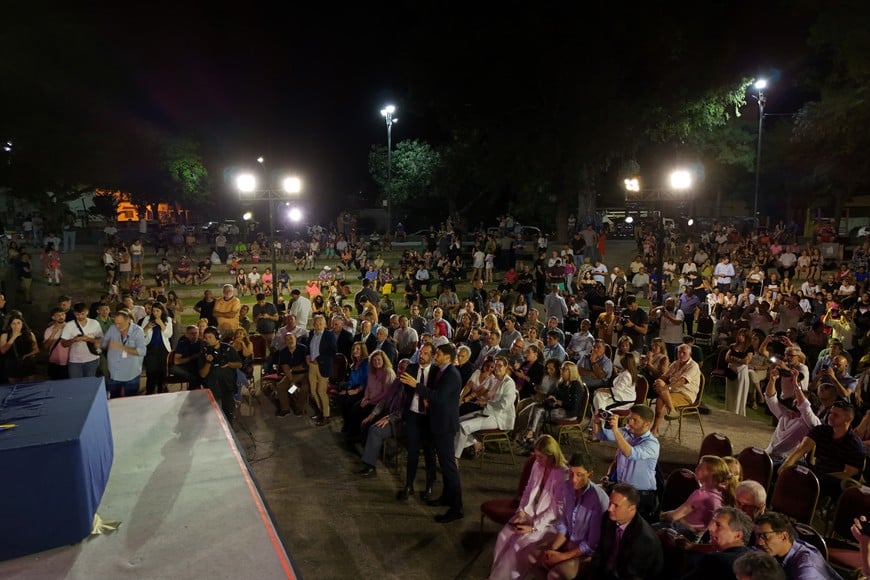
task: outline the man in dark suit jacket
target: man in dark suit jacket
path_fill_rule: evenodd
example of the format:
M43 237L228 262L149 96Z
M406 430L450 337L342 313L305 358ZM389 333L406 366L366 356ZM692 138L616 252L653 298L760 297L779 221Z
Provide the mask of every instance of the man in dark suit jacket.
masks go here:
M373 348L370 352L377 350L382 350L389 359L394 369L396 367L398 360L398 351L394 343L390 340L388 327L380 326L376 333L376 340Z
M343 354L349 361L350 359L352 346L354 341L354 336L350 331L344 328L344 319L339 316L334 316L332 319L332 330L334 335L336 336L337 352Z
M749 550L747 544L753 531L753 520L743 512L731 507L722 507L715 511L709 527L711 545L716 551L703 556L693 570L683 577L684 580L718 580L734 578L733 564L736 559Z
M334 359L337 352L337 343L335 334L330 330L326 330L326 321L323 315L316 315L313 319L313 329L309 334L308 344L309 348L309 384L315 401L319 409L316 425L320 426L328 424L330 420L330 407L328 391L328 383L332 370Z
M433 443L442 471L444 486L441 498L430 500L426 504L435 506L440 505L448 507L448 512L434 517L438 523L448 523L464 517L461 487L458 467L454 455L454 437L459 428L459 397L462 385L459 372L453 364L456 354L456 348L450 342L436 347L434 357L434 366L425 385L417 383L415 378L403 374L403 383L417 389L417 393L429 403L429 420Z
M607 513L602 518L600 544L583 576L588 579L653 580L660 575L663 565L663 559L661 543L655 532L636 510L641 497L637 490L631 485L620 483L613 486Z
M420 494L423 501L431 500L432 490L436 476L435 454L431 438L429 419L424 397L412 386L422 382L427 382L430 374L436 372L432 359L434 349L431 344L423 344L419 350L419 362L408 366L405 372L399 378L405 386L403 417L406 432L407 450L406 486L395 495L398 500L405 500L414 493L414 485L419 459L419 452L422 446L424 454L426 478L425 490Z

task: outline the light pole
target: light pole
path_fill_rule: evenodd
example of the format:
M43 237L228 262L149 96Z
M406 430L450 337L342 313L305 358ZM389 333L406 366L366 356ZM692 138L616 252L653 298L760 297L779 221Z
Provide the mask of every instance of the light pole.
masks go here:
M387 216L387 236L391 239L391 166L391 131L393 123L398 122L399 119L392 117L396 110L395 106L391 105L386 105L380 112L385 119L387 132L387 185L386 192Z
M764 79L759 79L753 84L758 92L756 97L759 109L757 145L755 181L754 202L754 208L753 217L756 230L759 226L758 209L758 203L760 180L760 175L764 111L766 99L764 92L768 82Z
M269 188L265 189L257 189L257 179L253 174L247 173L237 176L236 184L242 199L253 201L264 200L268 201L269 237L271 261L271 268L273 277L272 292L273 303L277 308L278 298L278 286L275 282L277 275L277 269L275 245L274 205L280 198L276 195L287 194L296 195L302 190L302 181L297 177L293 176L287 177L282 180L280 189ZM263 159L259 157L258 162L263 165Z

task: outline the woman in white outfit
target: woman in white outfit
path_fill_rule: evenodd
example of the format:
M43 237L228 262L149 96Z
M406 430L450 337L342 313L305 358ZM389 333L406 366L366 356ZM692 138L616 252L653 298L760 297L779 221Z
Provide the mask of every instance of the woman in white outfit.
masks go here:
M515 406L517 394L516 386L513 380L507 373L509 366L508 360L504 357L498 355L495 359L495 384L490 391L491 395L483 410L460 417L459 430L455 437L455 457L459 458L466 447L474 444L476 454L480 451L480 443L475 440L473 433L486 429L498 429L506 431L513 430L516 410Z
M732 343L725 356L727 365L725 387L725 406L727 410L742 416L746 416L746 405L751 386L749 365L753 357L753 348L749 339L749 329L742 328L737 331L734 344Z
M490 578L499 580L524 578L532 570L529 557L542 542L551 541L557 535L556 526L563 513L567 474L566 461L557 442L550 435L543 435L536 440L534 447L535 462L516 513L501 530L497 539Z

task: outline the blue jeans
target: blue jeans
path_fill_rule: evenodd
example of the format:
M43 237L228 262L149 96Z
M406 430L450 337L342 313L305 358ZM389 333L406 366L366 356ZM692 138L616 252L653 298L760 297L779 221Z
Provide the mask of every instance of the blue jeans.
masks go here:
M95 377L99 365L100 359L98 358L93 361L85 363L74 363L70 362L68 366L69 379L70 378Z
M63 251L70 252L75 250L76 242L76 230L63 230Z
M138 395L140 387L140 378L136 377L127 381L118 381L110 379L106 379L106 388L111 398L115 398L121 396L125 397Z

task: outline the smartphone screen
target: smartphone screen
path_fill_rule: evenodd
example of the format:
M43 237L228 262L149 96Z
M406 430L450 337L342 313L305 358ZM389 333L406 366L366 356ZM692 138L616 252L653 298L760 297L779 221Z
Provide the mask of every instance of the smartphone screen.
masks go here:
M288 393L292 395L293 394L294 394L299 390L298 386L294 385L293 385L288 389Z

